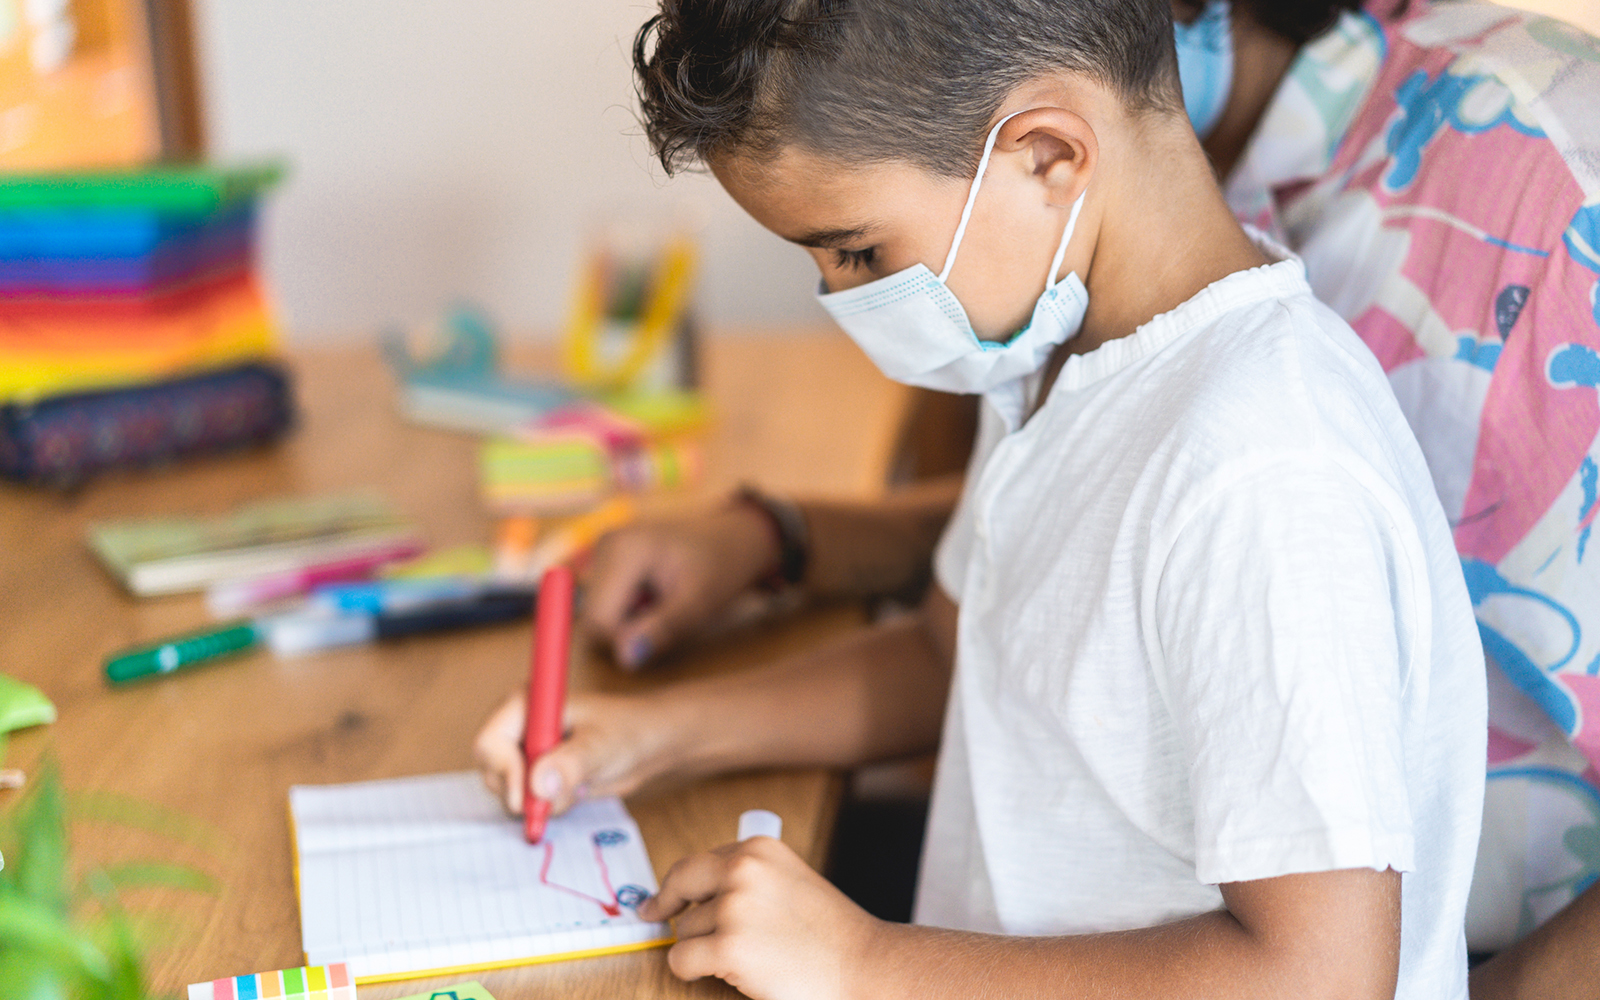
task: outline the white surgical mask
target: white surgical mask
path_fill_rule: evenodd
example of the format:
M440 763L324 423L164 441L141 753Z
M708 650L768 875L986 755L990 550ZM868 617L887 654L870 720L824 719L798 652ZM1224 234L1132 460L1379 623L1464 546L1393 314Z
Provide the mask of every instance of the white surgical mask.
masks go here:
M1231 88L1234 65L1234 53L1231 29L1231 8L1228 0L1211 0L1191 24L1175 22L1175 41L1179 71L1186 112L1197 135L1202 139L1209 136L1221 119Z
M910 385L957 393L980 394L1032 374L1043 366L1054 348L1077 334L1089 303L1086 287L1075 272L1054 283L1085 198L1082 194L1074 203L1028 326L1003 343L979 340L964 309L945 282L952 269L1001 125L1015 115L1002 119L989 134L946 261L937 277L922 262L873 282L836 293L819 292L819 300L835 320L889 378Z

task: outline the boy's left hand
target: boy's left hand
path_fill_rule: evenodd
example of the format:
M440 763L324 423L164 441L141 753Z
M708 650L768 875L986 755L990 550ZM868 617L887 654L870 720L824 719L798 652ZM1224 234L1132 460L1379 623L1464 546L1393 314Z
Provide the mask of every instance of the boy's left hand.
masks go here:
M881 924L842 894L785 845L769 837L756 837L682 859L669 871L658 893L639 908L641 918L656 921L674 918L678 940L667 955L672 972L686 981L715 975L756 1000L839 1000L849 995L846 981L860 970L860 962Z

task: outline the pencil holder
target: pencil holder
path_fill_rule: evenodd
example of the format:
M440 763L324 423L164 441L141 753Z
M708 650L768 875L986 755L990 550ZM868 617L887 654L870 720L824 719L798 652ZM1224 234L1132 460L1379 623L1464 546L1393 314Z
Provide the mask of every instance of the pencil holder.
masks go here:
M592 392L650 392L668 389L691 390L698 385L697 335L692 306L698 255L694 240L681 233L644 247L626 245L635 240L622 240L614 233L591 253L581 270L563 339L562 360L564 374L573 385Z

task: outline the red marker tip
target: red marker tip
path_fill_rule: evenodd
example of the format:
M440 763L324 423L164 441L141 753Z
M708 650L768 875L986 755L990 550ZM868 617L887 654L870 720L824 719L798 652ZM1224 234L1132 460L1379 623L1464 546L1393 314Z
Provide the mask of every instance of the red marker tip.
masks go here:
M541 842L550 816L551 806L547 799L529 799L525 805L524 824L524 833L527 843L536 845Z

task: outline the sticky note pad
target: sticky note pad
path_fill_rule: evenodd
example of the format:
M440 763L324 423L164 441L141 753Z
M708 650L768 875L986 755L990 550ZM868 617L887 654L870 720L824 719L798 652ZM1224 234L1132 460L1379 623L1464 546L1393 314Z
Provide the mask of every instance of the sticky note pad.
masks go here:
M307 967L236 976L189 985L188 1000L356 1000L355 988L345 963L337 963L326 966Z
M439 990L416 994L401 1000L496 1000L478 981L471 981Z

